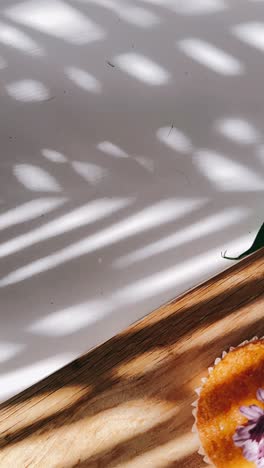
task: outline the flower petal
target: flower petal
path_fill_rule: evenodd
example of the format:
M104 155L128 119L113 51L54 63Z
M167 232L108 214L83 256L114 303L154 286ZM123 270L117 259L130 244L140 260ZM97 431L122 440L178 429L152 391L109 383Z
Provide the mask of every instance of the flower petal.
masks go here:
M256 459L256 464L257 468L264 468L264 459L263 457L259 457L257 461Z
M253 461L253 462L258 460L258 443L255 441L248 440L244 446L243 453L244 457L249 461Z
M260 389L262 388L258 389L257 394L257 399L262 402L264 403L264 389Z
M243 447L248 440L250 440L250 429L256 425L251 425L249 426L239 426L236 431L236 432L233 437L233 441L235 445L239 447Z
M256 460L256 467L259 468L264 468L264 460L263 458L261 459Z
M240 407L240 412L250 420L255 420L264 415L264 412L259 406L255 405L252 405L248 406L244 406Z

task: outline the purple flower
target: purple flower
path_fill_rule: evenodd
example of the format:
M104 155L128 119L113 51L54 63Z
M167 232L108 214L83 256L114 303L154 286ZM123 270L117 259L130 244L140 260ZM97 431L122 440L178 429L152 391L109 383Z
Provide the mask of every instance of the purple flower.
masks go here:
M243 426L239 426L236 431L233 437L234 444L238 447L243 448L243 455L248 461L255 462L256 468L264 468L264 410L260 407L256 405L251 405L249 406L243 406L239 409L241 413L248 418L248 422ZM259 389L257 392L257 398L260 402L264 403L264 389Z

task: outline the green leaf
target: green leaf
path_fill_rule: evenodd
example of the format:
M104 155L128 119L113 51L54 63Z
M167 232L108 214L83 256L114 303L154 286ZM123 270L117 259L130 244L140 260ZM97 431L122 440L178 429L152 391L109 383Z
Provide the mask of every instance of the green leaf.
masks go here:
M264 247L264 223L263 223L257 234L257 235L251 247L243 253L241 254L237 257L232 257L226 256L226 252L221 256L225 259L232 260L240 260L249 255L255 252L261 248Z

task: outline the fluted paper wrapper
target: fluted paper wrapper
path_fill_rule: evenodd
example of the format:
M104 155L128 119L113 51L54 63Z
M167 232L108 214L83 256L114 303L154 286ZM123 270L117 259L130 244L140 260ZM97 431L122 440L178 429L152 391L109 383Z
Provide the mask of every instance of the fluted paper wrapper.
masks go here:
M199 435L199 432L197 426L197 410L199 401L199 397L203 386L207 381L208 377L203 377L201 380L201 386L195 389L195 393L199 396L192 404L193 408L192 412L195 421L192 428L192 432L196 435L199 445L198 453L202 456L205 463L212 467L215 466L204 451ZM215 358L214 365L208 368L208 375L210 375L216 365L230 352L237 348L254 341L260 340L264 340L264 336L260 338L256 336L251 339L244 341L235 347L230 347L228 351L223 351L221 357Z

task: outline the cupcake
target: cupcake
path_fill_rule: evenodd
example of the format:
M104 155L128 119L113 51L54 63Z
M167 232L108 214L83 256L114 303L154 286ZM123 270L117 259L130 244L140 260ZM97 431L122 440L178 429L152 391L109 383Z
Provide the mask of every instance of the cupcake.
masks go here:
M228 353L224 352L221 359L216 359L214 367L209 369L209 377L202 380L202 387L196 391L200 397L194 404L195 408L194 412L195 420L194 430L198 433L201 448L199 453L206 455L204 459L209 465L221 468L248 468L252 467L264 468L264 338L255 338L249 342L245 342L236 348L231 348Z

